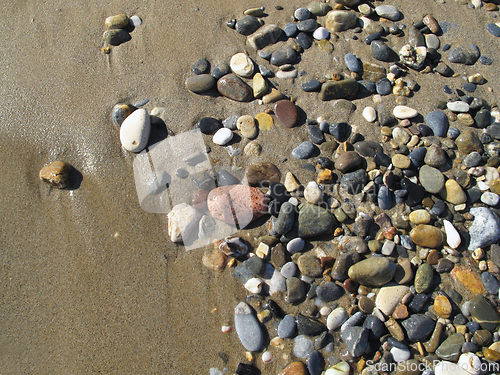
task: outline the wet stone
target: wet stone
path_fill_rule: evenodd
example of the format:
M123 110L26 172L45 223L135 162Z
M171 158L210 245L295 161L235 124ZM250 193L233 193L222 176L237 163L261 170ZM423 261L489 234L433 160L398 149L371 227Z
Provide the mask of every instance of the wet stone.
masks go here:
M318 28L318 23L313 19L307 19L298 23L297 26L298 30L303 32L307 32L311 33Z
M313 41L309 35L304 32L300 32L296 37L296 40L299 45L305 50L310 48L312 46L313 42Z
M415 279L414 283L416 292L419 293L424 293L428 292L432 284L433 280L433 276L434 276L432 267L427 263L422 263L417 270L415 275Z
M384 61L384 62L389 60L393 52L384 42L377 40L375 40L371 42L370 46L370 50L371 56L380 61Z
M211 75L217 80L225 75L230 73L230 67L228 63L225 62L217 64L213 70Z
M323 208L307 203L305 203L300 206L298 221L298 235L302 238L308 238L332 233L336 225L336 221L330 212Z
M305 316L301 314L298 314L296 321L299 335L316 336L327 330L327 328L321 323L311 318Z
M323 367L324 360L322 354L318 351L315 350L310 353L308 358L307 361L307 365L309 372L310 375L320 375Z
M364 186L368 182L368 177L366 171L362 169L354 172L347 173L343 175L340 181L340 185L343 189L349 193L354 195L359 194Z
M413 242L418 245L423 247L432 248L438 248L443 243L444 237L443 233L437 228L430 225L425 225L421 224L412 229L410 236Z
M482 328L486 330L493 331L497 328L500 321L500 317L492 306L488 302L483 296L479 295L472 300L470 312L475 321L480 324Z
M291 128L297 123L298 117L298 110L294 103L288 100L280 100L275 104L274 109L276 116L281 123L287 128Z
M295 277L291 277L286 280L286 287L287 291L286 298L287 302L292 304L297 302L301 300L305 297L305 288L304 284L300 279Z
M495 295L499 293L499 284L497 278L490 273L488 272L483 272L481 275L481 279L485 288L488 293L495 294Z
M427 125L431 128L435 136L441 137L445 137L448 130L449 124L448 118L444 112L437 110L430 113L426 116L426 121Z
M343 289L334 283L332 282L328 282L319 286L318 287L316 291L317 295L321 300L325 302L329 302L334 301L340 298L344 293L343 294Z
M251 87L234 74L227 74L218 80L217 84L217 88L220 94L230 99L241 102L247 102L253 100L253 91Z
M342 333L342 339L346 346L352 356L358 356L363 354L368 344L369 332L366 328L355 326L350 326L345 329Z
M349 277L362 285L373 286L377 287L385 284L393 278L396 270L396 264L389 259L384 257L373 257L372 257L357 263L350 267L348 273Z
M392 93L392 85L390 81L386 78L384 78L376 82L376 89L377 93L383 96L388 95Z
M309 125L308 127L307 125L307 132L311 141L316 144L320 144L326 141L323 133L318 126L313 125Z
M465 342L464 336L460 333L456 333L449 336L437 349L435 353L441 359L450 361L455 362L458 360L462 346Z
M335 168L341 172L344 173L352 172L358 169L362 166L363 160L356 151L347 151L339 156L335 161Z

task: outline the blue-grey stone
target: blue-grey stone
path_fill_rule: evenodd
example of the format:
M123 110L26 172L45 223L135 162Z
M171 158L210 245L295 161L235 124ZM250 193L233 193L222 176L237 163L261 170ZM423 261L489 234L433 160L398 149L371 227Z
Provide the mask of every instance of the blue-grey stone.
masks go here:
M479 323L473 321L469 321L471 322L466 323L466 325L470 333L474 334L475 332L481 328L479 324Z
M378 194L378 205L380 209L384 210L388 210L392 208L393 204L393 200L392 193L386 185L380 187Z
M361 192L368 179L366 171L362 169L354 172L347 173L343 175L340 181L340 186L345 190L351 194L357 194Z
M479 62L484 65L491 65L493 64L493 60L489 57L483 55L479 57Z
M405 330L409 341L422 341L426 339L433 331L435 326L435 322L427 316L419 314L415 314L406 319L401 324Z
M265 77L269 78L274 76L274 73L268 68L262 65L258 65L259 71L263 77Z
M499 284L497 279L495 276L488 272L483 272L481 275L481 279L485 288L487 292L491 294L498 295L499 289Z
M470 241L468 249L472 251L479 247L482 248L497 242L500 237L500 220L497 214L488 208L484 207L475 207L470 209L470 213L475 217L472 225L469 229Z
M270 60L270 59L272 55L272 53L271 52L267 52L263 50L259 50L258 53L259 57L260 57L266 60Z
M298 33L298 29L296 24L292 22L291 22L287 24L284 29L285 35L288 37L293 37Z
M247 36L255 32L261 25L260 21L256 17L248 15L244 16L244 17L237 21L235 26L236 30L239 34Z
M296 37L296 40L299 45L305 50L310 48L312 46L313 42L310 36L304 32L300 32Z
M391 5L380 5L375 8L375 12L376 12L378 16L383 17L392 21L397 21L400 17L400 13L398 9L395 6Z
M498 26L494 23L488 23L486 26L486 28L489 32L492 35L496 37L500 37L500 27Z
M303 83L301 87L303 91L308 92L319 92L321 88L322 83L318 80L313 80Z
M318 28L318 23L313 19L309 19L299 22L297 25L298 30L304 32L312 32Z
M479 349L478 345L475 344L471 342L465 342L462 346L461 350L463 354L464 353L474 353L478 351Z
M486 128L486 131L492 138L497 140L500 139L500 123L495 122Z
M466 92L472 93L476 90L477 86L476 84L472 83L464 83L463 87Z
M430 113L426 116L426 121L427 125L431 128L435 136L441 137L445 137L449 126L449 122L448 118L444 112L439 110L437 110Z
M301 8L296 9L294 13L295 18L299 21L302 21L308 19L310 16L310 11L306 8L301 7Z
M296 207L292 204L288 202L285 202L281 205L278 217L274 223L273 227L274 231L279 235L283 235L290 231L295 221L296 213Z
M285 263L280 271L281 275L286 279L293 277L296 275L298 269L296 264L292 261Z
M454 127L450 127L448 130L447 135L447 137L453 140L455 140L460 134L460 130L458 128Z
M463 165L468 168L475 167L479 165L482 161L481 153L480 155L478 152L474 151L467 155L463 161Z
M383 323L374 315L368 315L364 321L362 326L367 329L369 330L370 337L376 339L380 338L384 333L385 331L385 327Z
M218 185L220 186L224 186L235 185L240 184L240 180L237 179L237 178L227 171L223 169L222 168L218 174Z
M347 53L344 58L346 65L349 70L353 72L359 72L361 68L361 64L358 58L352 53Z
M482 109L477 112L475 117L474 118L477 127L480 128L485 128L491 124L491 115L489 110L487 109Z
M359 82L358 80L359 89L359 93L362 95L370 95L375 93L376 91L376 86L374 82L367 80L360 80Z
M378 32L370 34L365 40L365 42L368 46L369 45L375 40L376 40L380 39L381 35L381 33L379 32Z
M444 85L443 87L443 91L447 94L451 94L452 92L451 88L447 85Z
M310 158L314 151L315 151L316 147L313 143L309 141L305 141L298 146L292 150L292 156L297 159L305 159Z
M329 129L329 133L339 142L343 142L347 140L351 133L351 126L344 122L338 122L340 123L336 123L330 124Z
M294 355L299 358L306 358L313 349L314 347L313 341L309 339L305 336L304 335L300 335L295 338L295 344L293 350Z
M284 317L280 322L278 326L277 332L279 337L284 338L290 338L294 336L296 329L296 323L295 318L294 316L289 314Z
M329 133L329 125L331 125L326 122L327 121L322 121L319 125L320 130L325 133Z
M308 358L307 361L307 367L310 375L321 375L322 370L324 365L324 360L322 354L316 350L315 350L310 353Z
M311 141L312 142L316 144L320 144L325 142L325 138L323 133L319 127L314 125L308 125L307 128L307 132Z
M317 287L316 292L317 295L321 300L325 302L329 302L334 301L340 298L344 293L344 289L337 285L333 282L327 282Z
M389 167L389 166L392 162L390 157L384 153L382 152L377 152L374 157L374 162L379 166Z
M201 58L193 65L192 70L195 75L205 74L209 72L210 66L210 65L207 59L203 58Z
M178 168L175 173L178 178L184 179L188 177L189 176L189 172L186 170L182 168Z
M286 64L293 64L297 61L298 54L292 47L288 46L283 46L285 47L280 47L280 48L273 52L270 62L272 65L279 66Z
M451 45L447 43L443 46L442 51L444 52L448 51L451 47Z
M450 62L463 64L468 65L472 65L476 62L480 55L479 48L475 45L472 44L468 46L463 46L457 47L451 50L448 55L448 59Z
M467 192L468 200L473 204L479 201L481 197L482 193L482 192L479 188L475 187L468 189Z
M435 202L433 206L429 211L429 212L431 215L432 216L437 217L441 215L445 210L446 209L446 205L444 201L440 200L439 200Z
M218 79L225 75L230 73L230 67L228 63L226 62L222 62L224 63L220 63L213 69L212 73L212 76L216 79Z
M358 356L363 354L368 344L369 333L368 329L362 327L356 326L349 326L341 334L343 342L345 343L349 352L353 356Z
M383 78L376 82L376 89L377 93L383 96L388 95L392 93L392 85L389 79L385 78Z
M418 129L419 131L421 136L424 137L433 135L433 133L432 129L428 126L424 124L420 124L418 125Z
M242 345L249 351L258 351L261 347L263 343L263 333L258 321L249 305L241 301L235 308L234 317L234 321L235 329Z
M230 117L225 119L222 123L224 127L232 130L236 130L237 128L237 121L240 116L232 116Z
M371 42L370 46L370 50L371 56L380 61L388 61L390 58L392 50L382 41L376 40L375 40Z
M423 309L429 298L427 295L423 294L416 294L408 306L411 311L415 313L418 313Z

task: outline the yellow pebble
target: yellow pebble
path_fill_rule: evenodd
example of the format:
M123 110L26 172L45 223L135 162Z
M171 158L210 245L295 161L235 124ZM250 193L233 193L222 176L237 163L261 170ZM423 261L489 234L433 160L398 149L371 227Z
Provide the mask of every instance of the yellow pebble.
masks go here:
M255 119L258 123L259 129L262 130L269 130L274 124L274 122L272 116L264 112L261 112L255 116Z

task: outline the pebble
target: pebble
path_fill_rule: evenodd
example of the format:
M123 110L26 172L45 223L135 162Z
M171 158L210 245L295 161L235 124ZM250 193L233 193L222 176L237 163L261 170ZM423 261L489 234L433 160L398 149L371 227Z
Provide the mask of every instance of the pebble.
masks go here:
M306 238L319 236L332 233L336 225L336 220L328 210L305 202L299 209L298 226L298 233L299 237Z
M210 69L210 65L207 59L203 58L197 60L194 65L193 64L192 70L195 75L207 74L208 73Z
M320 2L314 2L310 4L309 3L308 9L311 13L317 16L325 16L332 8L329 4Z
M297 25L297 27L299 31L311 33L315 31L319 26L315 19L308 19L306 20L300 21Z
M350 278L362 285L378 287L383 285L390 281L394 277L396 266L390 259L383 257L373 257L372 257L357 263L350 267L348 273Z
M435 324L433 320L426 316L421 314L412 314L408 319L404 320L401 324L405 330L408 338L411 341L422 341L426 339L431 333L434 330Z
M464 336L460 333L455 333L451 335L446 339L442 342L435 352L438 357L444 360L449 360L455 362L458 360L462 346L465 342Z
M226 145L233 137L233 133L230 129L226 128L221 128L215 133L213 137L213 141L215 144L222 145Z
M353 79L346 79L338 81L327 81L322 85L321 90L319 94L319 99L323 101L327 101L337 99L346 99L350 100L355 99L357 93L359 88L357 81Z
M431 216L429 212L427 210L423 209L419 209L414 211L410 213L409 218L409 219L412 223L417 225L422 224L428 224L431 220Z
M318 27L313 33L313 38L317 40L324 40L328 38L330 34L328 30L326 28L322 27Z
M280 47L280 48L273 52L270 62L272 65L279 66L287 64L294 64L296 61L299 55L298 54L292 47L288 46L283 46L285 47Z
M130 114L123 122L120 128L120 140L122 147L128 151L137 153L143 150L146 146L150 137L151 126L150 115L145 109L139 108Z
M301 238L298 237L293 239L288 242L286 247L287 251L291 254L294 254L299 252L302 251L305 245L305 241Z
M292 150L292 156L297 159L306 159L310 158L316 149L317 149L312 142L308 141L304 141L306 142L303 142L298 146Z
M366 328L355 326L350 326L343 330L341 335L343 341L347 347L349 353L353 356L358 356L363 354L368 344L369 332Z
M350 373L350 367L348 363L343 361L341 361L333 366L326 370L325 375L349 375Z
M296 78L298 75L298 71L297 69L293 69L293 70L286 71L280 70L276 73L276 78L281 79L287 79Z
M481 280L487 292L491 294L497 295L499 291L499 284L497 279L495 276L488 272L483 272L481 275Z
M258 18L255 17L250 15L246 15L236 22L235 27L236 31L240 34L246 36L251 34L261 27L261 23Z
M411 163L411 161L408 156L401 154L394 154L391 160L394 167L402 169L406 169L410 167Z
M348 53L344 56L344 60L348 69L352 72L358 72L361 70L362 66L358 58L352 53Z
M403 128L397 127L393 129L392 134L393 139L400 144L407 144L410 140L410 136L407 131L406 132Z
M244 154L246 155L255 156L259 156L262 150L262 147L257 142L253 141L251 141L245 146L244 150Z
M478 248L483 248L497 242L500 237L500 218L492 211L485 207L476 207L470 209L470 213L475 217L472 225L469 229L470 241L468 249L472 251Z
M211 190L207 198L207 203L208 209L214 218L228 224L237 224L242 228L259 217L267 213L267 199L259 189L242 185L231 185L229 186L224 186Z
M381 17L386 18L392 21L398 21L400 17L400 13L398 9L394 6L390 5L380 5L374 8L377 15Z
M172 242L181 242L185 239L189 238L194 229L198 227L198 221L201 217L201 214L193 207L185 203L181 203L173 207L169 214L167 215L168 227L168 234Z
M435 194L439 193L443 188L445 184L444 177L442 173L438 169L425 165L420 168L419 174L419 178L420 182L426 191L430 193Z
M220 128L222 124L219 120L211 117L202 117L198 122L196 126L203 134L213 134Z
M327 327L329 331L333 331L335 330L343 324L347 319L348 318L348 314L346 310L342 307L339 307L335 309L328 315L327 322Z
M439 316L445 319L449 318L452 312L452 306L450 302L446 297L442 295L438 295L435 299L433 305L434 309Z
M393 195L392 193L387 186L381 186L378 192L377 201L379 208L383 210L388 210L392 208L393 204Z
M295 126L298 120L299 116L298 109L292 101L288 100L280 100L275 104L274 109L275 114L279 121L287 128L291 128Z
M253 100L253 91L251 87L234 74L228 74L220 78L217 82L217 88L220 94L230 99L240 102L247 102Z
M481 202L489 206L497 206L500 201L500 196L497 194L490 192L484 192L481 196Z
M483 55L479 57L479 62L484 65L491 65L493 64L493 60L490 58L486 56Z
M478 356L472 353L464 353L460 355L460 356L457 363L458 366L465 370L472 375L479 375L481 372L481 361Z
M258 128L255 123L255 121L253 117L249 115L245 115L240 117L239 117L237 121L237 128L241 133L243 137L250 139L252 139L256 137L258 133Z
M332 282L327 282L317 287L316 291L317 295L323 302L331 302L336 300L343 296L344 293L342 288Z
M396 106L393 111L393 114L396 118L401 119L408 119L416 117L418 115L418 111L412 108L405 106Z
M137 27L141 25L142 24L142 20L139 16L135 15L134 15L130 17L129 22L132 26Z
M299 358L306 358L313 349L314 345L312 340L308 339L305 335L300 335L295 338L295 343L293 351L295 356ZM292 374L291 372L290 375Z
M258 351L261 347L263 343L263 333L258 321L254 315L250 306L243 302L241 302L235 307L234 317L235 329L242 345L249 351Z
M298 29L296 24L292 22L286 24L283 30L286 36L290 38L294 37L298 32Z
M375 306L387 316L391 316L394 311L396 307L401 301L404 296L409 292L409 287L402 285L388 284L380 289L377 295L375 302Z
M295 19L299 20L297 21L302 21L308 19L310 16L310 11L306 8L299 8L295 10L294 15Z
M369 122L373 122L375 121L377 117L377 113L375 109L372 107L365 107L362 114L365 120Z
M336 32L340 32L355 27L357 20L355 13L347 11L341 10L334 10L329 12L326 16L325 27L332 33Z
M429 225L425 225L421 224L412 229L410 233L410 237L415 244L423 247L432 248L437 248L442 245L443 239L443 233L437 228Z
M392 88L392 84L387 78L383 78L376 82L376 89L377 93L383 96L391 94L393 90Z
M292 315L286 315L280 322L277 329L278 336L282 338L289 338L293 337L296 331L296 324L295 317Z
M335 168L341 172L341 173L345 173L352 172L359 169L361 167L364 160L357 152L353 151L348 151L341 154L335 161Z
M227 62L224 62L217 64L213 70L211 76L217 80L224 76L225 75L230 73L230 67L228 63Z
M478 273L469 269L459 266L457 266L452 269L451 275L455 283L461 284L465 288L473 293L480 294L484 294L484 287L482 282ZM465 314L464 310L461 311Z
M244 53L237 53L231 57L230 64L229 64L232 71L239 76L247 78L252 76L254 72L254 64L250 57Z
M454 112L458 112L465 113L469 111L469 105L467 102L461 101L456 101L452 102L448 102L447 104L447 108L451 111Z
M432 284L434 273L433 275L433 270L431 266L427 263L422 263L418 268L415 274L414 286L417 293L423 293L427 292Z
M41 168L39 175L40 180L52 186L60 189L64 189L70 187L70 173L72 169L71 165L65 162L61 161L57 161L48 164Z
M488 23L486 26L486 28L489 32L492 35L496 37L500 37L500 27L497 25L493 23Z
M447 243L452 249L457 249L461 242L461 238L460 235L456 229L451 222L447 220L443 220L444 227L446 235L446 239Z
M448 59L450 62L468 65L472 65L476 62L480 55L479 48L475 45L472 44L468 46L462 46L451 49L448 55Z
M117 104L113 107L112 114L112 120L114 124L118 127L120 127L123 122L132 112L134 110L132 105L126 104Z
M313 80L303 83L301 87L303 91L308 92L316 92L320 91L322 83L320 81L316 80Z
M393 347L390 351L395 362L398 363L405 361L409 359L411 355L410 351L407 349L402 349L397 347Z
M274 182L278 183L281 179L281 173L278 168L274 164L267 162L261 162L257 163L251 164L245 169L245 177L249 185L254 186L267 186Z
M187 79L185 83L187 89L195 93L202 93L207 91L211 89L215 85L216 79L212 76L208 74L201 74L199 75L192 76Z
M319 375L321 374L324 360L323 357L319 351L315 350L310 353L308 358L307 361L307 365L309 372L310 375Z
M272 24L264 26L257 31L251 35L247 37L247 43L252 47L258 50L260 50L265 47L269 45L273 44L277 42L281 36L284 31L276 25Z
M435 136L441 137L445 137L448 130L449 124L448 118L445 113L439 110L437 110L428 114L425 119L427 124L432 130Z
M345 122L337 122L329 125L329 133L334 137L336 141L341 142L343 142L347 140L351 133L351 127Z
M106 43L112 46L118 46L122 44L131 40L131 36L130 35L126 30L122 29L111 29L113 30L108 30L104 32L103 37Z
M382 41L378 40L373 40L370 44L370 53L372 57L380 61L384 61L385 62L389 61L389 60L391 56L394 52Z

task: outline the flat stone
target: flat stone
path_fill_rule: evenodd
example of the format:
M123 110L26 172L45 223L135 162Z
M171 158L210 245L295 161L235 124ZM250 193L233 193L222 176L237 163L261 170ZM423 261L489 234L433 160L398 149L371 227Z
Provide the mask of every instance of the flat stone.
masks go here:
M230 129L226 128L221 128L214 134L213 139L212 139L214 143L220 145L224 145L228 143L233 137L233 133Z
M337 329L339 327L347 320L348 316L348 314L346 310L342 307L339 307L335 309L328 315L327 322L327 328L329 331L333 331Z
M297 122L299 117L298 110L294 103L289 100L280 100L275 104L274 109L275 114L279 121L287 128L291 128L295 126Z
M450 179L446 181L444 190L442 190L440 194L443 199L455 205L457 205L467 202L467 196L460 185L454 180Z
M310 125L308 126L307 127L307 132L311 141L316 144L320 144L326 141L323 133L319 127L314 125Z
M449 51L448 58L450 62L468 65L472 65L476 62L480 55L479 48L475 45L472 44L468 46L460 46L455 48Z
M336 141L340 142L344 142L348 139L351 134L351 126L349 125L345 122L337 122L329 125L329 133L334 137Z
M425 165L420 168L419 174L419 178L420 182L426 191L430 193L435 194L439 193L443 188L445 184L444 177L442 173L438 169Z
M500 37L500 27L494 23L488 23L486 26L487 31L492 35L496 37Z
M460 366L452 362L446 361L441 361L435 366L434 370L434 374L437 375L470 375L470 373Z
M398 21L400 17L400 13L398 9L394 6L390 5L380 5L374 8L377 15L381 17L386 18L392 21Z
M319 99L325 101L336 99L346 99L350 100L355 99L359 86L356 80L352 79L346 79L338 81L327 81L322 85L321 90L319 94Z
M434 329L436 323L431 319L424 315L418 314L412 315L401 323L406 332L409 341L424 341L431 333Z
M107 17L105 20L105 26L109 29L122 29L127 27L129 23L129 18L124 14L118 14L118 15Z
M235 28L238 33L246 36L251 34L258 30L261 26L261 23L258 18L255 17L250 15L246 15L236 22Z
M478 273L465 267L457 266L452 269L451 276L455 283L458 283L471 292L475 294L484 294L485 290L482 282Z
M298 233L299 237L304 238L314 237L332 233L337 224L335 219L330 212L323 208L308 203L304 203L299 207L298 226Z
M323 324L316 320L308 317L301 314L298 314L296 321L299 335L316 336L327 330Z
M437 228L430 225L418 225L410 231L410 236L413 242L418 245L423 247L432 248L438 248L443 243L444 237L442 232Z
M312 46L313 42L309 35L304 32L300 32L296 37L296 41L302 49L306 50L310 48Z
M344 60L348 69L353 72L358 72L361 70L362 66L360 60L352 53L348 53L344 56Z
M295 36L298 32L298 29L296 24L292 22L288 22L290 23L286 24L283 30L286 36L290 38L295 37Z
M312 156L312 155L316 149L316 147L313 143L309 141L304 141L306 142L303 142L298 146L292 150L292 156L297 159L306 159Z
M405 169L409 168L411 164L411 160L405 155L401 154L394 154L392 158L392 163L396 168Z
M297 264L302 275L315 278L321 276L322 272L321 261L313 255L308 253L306 253L301 255L298 259Z
M280 182L281 178L281 173L277 167L273 164L268 162L258 162L260 163L255 163L248 166L245 171L245 176L249 185L254 186L269 186L270 183L276 182Z
M499 293L499 284L497 279L495 276L488 272L483 272L481 275L481 280L487 292L495 295Z
M329 3L315 2L311 2L313 3L309 4L308 9L313 15L320 16L325 16L332 8Z
M431 128L435 136L441 137L445 137L449 126L449 122L448 118L444 112L437 110L430 113L426 116L426 121L427 125Z
M320 81L316 80L313 80L306 82L301 85L302 90L306 92L316 92L320 91L322 83Z
M381 288L377 295L375 302L375 306L387 316L391 316L397 306L401 301L404 296L409 292L409 287L402 285L396 285L390 284Z
M479 207L475 208L471 208L470 212L474 217L473 225L469 228L470 240L468 249L472 251L478 248L483 248L489 245L496 243L500 237L500 220L497 214L485 207Z
M208 209L214 218L228 224L238 225L242 228L249 224L250 222L267 213L267 204L268 200L259 189L242 185L231 185L217 188L212 190L209 194L207 200Z
M429 147L428 148L425 156L424 159L425 164L435 168L439 168L445 165L446 161L446 154L442 148L442 147L436 144L434 144Z
M350 267L348 273L349 277L360 284L363 285L378 287L383 285L390 281L394 277L396 266L390 259L383 257L373 257L372 257L357 263Z
M218 64L217 64L213 70L211 75L217 80L224 76L225 75L230 73L231 72L229 64L227 62L223 62Z
M384 67L377 64L370 63L368 62L364 62L363 65L363 74L362 76L363 80L367 80L370 81L374 83L385 77L386 77L387 72L385 68Z
M423 209L419 209L410 213L409 218L412 223L417 225L422 224L428 224L431 220L431 216L427 210Z
M435 353L440 358L444 360L448 360L454 362L456 362L459 358L462 345L465 343L465 337L460 333L456 333L449 336L437 349Z
M339 287L339 286L332 282L327 282L317 287L319 288L316 289L316 294L322 301L327 302L335 301L336 300L343 296L344 292L343 288Z
M309 372L310 375L321 375L324 360L322 355L319 351L315 350L310 353L308 358L307 361L307 365Z
M366 328L355 326L350 326L345 329L342 333L342 339L346 346L349 352L353 356L358 356L363 354L368 344L369 332Z
M202 93L207 91L211 89L216 83L216 79L212 76L208 74L201 74L199 75L192 76L187 79L185 83L187 89L195 93Z
M272 24L264 26L257 31L251 35L247 37L247 43L252 47L259 50L264 48L264 47L268 46L277 42L281 36L284 31L276 25Z
M415 109L405 106L399 105L401 106L396 106L393 111L393 114L396 118L401 119L408 119L416 117L418 115L418 111Z
M256 137L258 133L258 128L256 125L253 117L249 115L246 115L239 117L237 121L237 128L241 133L243 137L250 139L252 139Z
M347 173L343 175L340 181L340 186L346 191L351 194L355 195L360 193L362 188L364 187L368 180L367 172L363 169L359 169L358 171Z
M296 61L298 57L298 53L292 47L288 46L283 46L273 52L270 62L272 65L279 66L287 64L294 64Z
M251 87L234 74L227 74L218 80L217 84L217 88L220 94L230 99L240 102L247 102L253 100L253 91Z
M241 302L235 307L234 319L235 329L242 345L249 351L258 351L261 347L263 343L263 333L259 323L252 310L246 303Z

